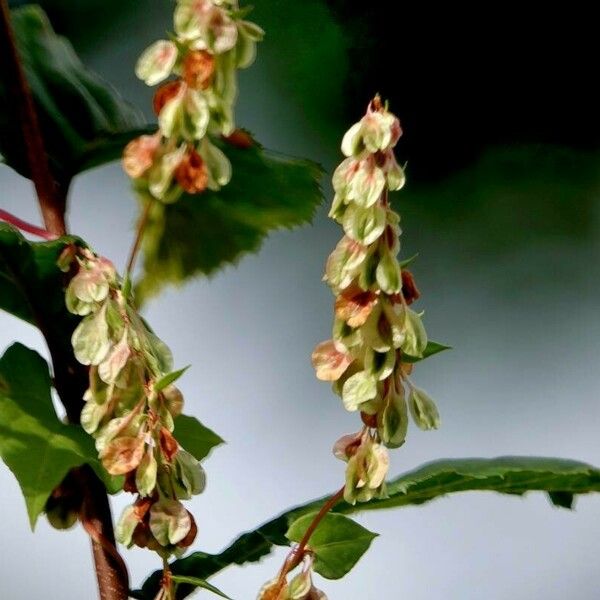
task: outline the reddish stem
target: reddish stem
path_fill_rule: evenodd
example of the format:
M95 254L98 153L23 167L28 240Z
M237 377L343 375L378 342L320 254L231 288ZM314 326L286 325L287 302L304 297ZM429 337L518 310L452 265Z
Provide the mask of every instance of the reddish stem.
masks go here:
M46 229L43 237L50 235L61 238L66 232L65 214L68 185L66 181L59 183L52 174L31 91L18 52L7 0L0 0L0 62L9 106L16 111L14 117L18 122L26 152L30 177L33 181ZM111 514L105 486L89 466L79 469L79 487L83 491L85 500L82 515L82 521L92 540L92 546L101 600L128 600L128 578L126 568L116 549ZM50 334L45 319L37 319L44 334L52 357L56 388L66 409L70 422L77 424L81 410L83 391L87 377L86 369L75 361L69 344L65 350L65 340L59 335ZM12 223L16 224L13 216L9 215Z
M8 223L25 232L42 238L48 241L52 241L58 239L59 236L39 227L22 220L7 211L0 209L0 220Z
M343 486L339 491L334 494L322 507L310 524L298 545L290 553L286 559L280 573L276 590L275 597L278 595L283 587L285 580L287 574L299 565L303 558L310 539L320 523L327 514L343 497L345 488Z
M59 237L66 233L65 217L66 195L54 177L51 171L37 114L29 85L27 81L17 48L15 36L11 24L11 20L7 0L0 0L0 61L4 67L5 73L3 80L6 86L9 104L17 113L22 136L22 141L25 146L30 177L35 186L42 215L47 230Z

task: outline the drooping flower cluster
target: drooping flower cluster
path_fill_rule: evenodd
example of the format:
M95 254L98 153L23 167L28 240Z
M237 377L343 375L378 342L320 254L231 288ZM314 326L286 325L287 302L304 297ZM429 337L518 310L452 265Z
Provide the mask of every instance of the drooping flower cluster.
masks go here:
M133 505L125 509L116 529L117 540L128 546L135 545L151 549L164 556L179 552L192 544L196 534L196 525L193 518L180 501L202 492L205 485L205 474L199 462L181 447L173 436L174 420L182 411L183 399L181 392L173 384L180 372L174 372L171 351L146 325L123 293L120 280L111 262L95 255L87 249L80 249L72 257L71 269L75 272L66 291L66 302L69 312L84 317L72 335L73 352L80 363L89 367L89 387L84 396L85 404L81 414L81 426L94 437L100 460L109 474L116 476L125 476L124 490L139 495Z
M206 189L217 190L228 183L231 177L231 165L222 151L209 138L234 136L235 130L234 107L237 93L236 69L250 67L256 55L256 44L265 35L257 25L242 19L237 0L177 0L174 18L174 35L172 39L157 41L144 51L138 62L136 73L146 84L153 86L175 76L158 89L154 98L154 109L158 117L159 129L155 135L144 135L131 142L125 149L123 161L124 169L134 180L138 193L169 203L175 202L183 191L193 194L200 193ZM251 143L249 136L243 143Z
M369 105L365 116L347 132L343 139L342 150L346 158L336 170L333 179L335 194L330 216L343 226L345 235L329 257L324 278L336 296L333 338L318 345L311 357L319 379L333 382L334 391L340 395L346 410L360 412L364 426L360 432L342 437L334 446L334 455L347 462L344 499L352 504L385 495L385 482L389 461L387 448L397 448L404 443L408 425L408 406L416 424L425 430L439 427L439 414L433 401L421 390L414 386L409 377L415 360L423 357L429 343L421 318L410 306L420 296L410 272L403 269L397 257L400 249L400 217L390 206L387 192L399 190L405 182L403 170L395 160L394 149L402 133L399 121L376 97Z

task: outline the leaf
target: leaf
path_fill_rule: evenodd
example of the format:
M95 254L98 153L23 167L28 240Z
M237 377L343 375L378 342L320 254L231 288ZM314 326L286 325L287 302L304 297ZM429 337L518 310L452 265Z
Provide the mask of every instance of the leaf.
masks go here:
M584 463L565 459L532 457L501 457L490 459L473 458L461 459L445 459L426 464L389 482L387 486L388 498L350 505L342 501L332 511L336 513L349 514L366 510L373 510L421 504L451 493L480 490L520 496L530 491L541 491L547 493L555 506L564 507L571 506L575 495L600 492L600 469ZM321 498L291 509L256 529L240 536L220 554L194 553L185 558L174 561L171 566L175 574L209 578L230 565L254 562L270 553L274 545L282 546L290 544L284 535L292 523L302 516L320 509L327 498ZM153 600L162 572L156 572L147 579L137 597ZM177 599L186 597L191 592L183 587Z
M49 321L59 317L60 321L56 326L72 331L80 319L68 313L65 307L63 284L64 275L56 265L61 252L68 244L78 240L75 238L67 237L51 242L29 242L18 231L8 224L0 222L0 308L34 325L42 312L52 317Z
M404 354L402 356L402 362L409 363L414 363L419 362L427 358L446 350L452 349L451 346L444 345L437 342L432 341L428 341L427 345L425 348L421 357L417 357Z
M179 584L184 583L210 591L219 596L228 600L232 600L217 588L206 581L206 580L193 577L185 576L173 576L172 581Z
M0 360L0 455L17 479L24 495L31 526L33 528L51 493L59 485L70 470L83 464L90 464L113 493L120 489L121 482L109 477L98 462L93 440L78 426L64 424L58 420L53 408L50 392L51 383L47 364L37 353L20 344L13 344Z
M155 382L154 387L155 392L161 391L168 386L176 381L189 369L190 365L183 368L167 374L163 376Z
M175 427L174 434L181 446L199 461L207 457L213 448L224 443L223 439L211 430L198 421L196 418L184 415L180 415L174 419Z
M322 172L316 164L309 161L285 157L263 149L256 145L244 149L225 144L219 144L232 163L233 175L231 182L218 192L206 191L198 195L184 194L175 204L165 205L154 202L144 237L144 273L137 287L138 300L155 295L165 284L179 284L196 275L209 274L226 264L236 262L245 253L257 251L268 232L275 229L293 227L310 221L322 197L319 182Z
M76 173L119 158L126 143L147 130L141 112L123 100L113 87L81 63L69 42L55 33L44 12L39 6L31 5L11 11L18 48L37 109L52 170L58 181L68 182ZM7 163L26 177L28 173L26 153L15 112L16 108L10 101L3 81L0 81L0 152Z
M327 579L340 579L349 572L368 549L377 534L373 533L341 514L330 513L325 516L311 536L308 545L315 555L314 570ZM286 534L287 539L299 543L317 513L315 512L300 517L291 524Z

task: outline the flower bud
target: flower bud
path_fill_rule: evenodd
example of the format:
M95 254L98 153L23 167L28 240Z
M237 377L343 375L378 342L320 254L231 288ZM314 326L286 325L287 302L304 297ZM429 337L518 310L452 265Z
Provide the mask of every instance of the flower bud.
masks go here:
M158 465L152 449L145 452L136 470L135 485L141 497L151 496L156 486L157 478L157 471Z
M177 59L177 47L172 41L161 40L156 42L146 49L138 61L136 68L136 75L148 85L153 86L167 78L171 73Z
M160 134L144 135L137 138L132 141L125 147L122 164L124 170L131 178L136 179L145 175L153 165L157 155L161 140Z
M352 356L350 355L344 345L339 342L328 340L317 345L312 354L312 364L316 371L317 378L324 381L335 381L341 377L353 360Z
M158 88L154 94L153 105L154 112L158 117L166 104L177 96L182 90L184 83L180 80L175 80L166 83Z
M184 402L183 396L180 390L174 385L170 384L161 391L162 395L169 411L174 419L182 413Z
M179 449L178 443L169 430L165 427L161 427L159 434L159 443L162 454L167 461L171 462L177 453Z
M388 387L387 393L384 397L383 409L378 412L377 417L377 428L380 439L387 448L397 448L403 445L406 437L408 425L408 413L406 403L404 396L404 388L400 383L397 387L392 378Z
M384 209L381 205L377 204L367 208L361 207L355 204L350 204L345 212L342 225L347 236L353 240L363 245L367 246L373 243L383 234L386 224L386 214Z
M363 440L356 452L349 460L346 470L346 481L344 493L344 499L351 504L368 501L377 496L381 497L385 492L384 482L389 466L389 458L385 447L373 442L368 435Z
M120 437L113 440L104 448L100 455L104 468L112 475L123 475L136 468L140 463L144 454L144 439L140 436L136 437Z
M150 518L149 523L151 532L160 544L164 547L177 544L187 536L192 527L192 522L188 512L178 500L163 499L154 504L150 510Z
M349 326L354 328L362 326L366 321L374 306L377 301L377 295L370 291L364 291L359 285L351 285L342 291L337 298L335 304L335 311L336 317L345 321Z
M409 405L412 417L416 425L423 430L438 429L440 425L440 416L434 401L422 390L412 386L409 396Z
M174 172L174 176L180 186L187 192L191 194L195 194L203 192L207 188L208 182L208 174L206 166L202 158L193 147L189 147L187 152Z
M211 85L215 69L215 59L213 55L203 50L194 50L187 53L184 58L182 66L183 77L188 86L197 90L204 90Z
M402 294L407 305L409 305L419 299L420 293L413 276L411 272L403 268L402 273Z
M362 431L354 434L348 434L343 436L337 440L332 450L335 457L339 459L347 462L351 456L353 456L361 445L362 437L363 436Z
M189 511L187 511L191 522L191 526L189 531L185 537L177 543L177 546L184 549L190 547L194 542L197 535L198 530L197 525L193 516Z
M377 391L377 380L368 371L360 371L353 375L344 383L342 391L342 398L345 408L349 411L356 411L364 403L375 398Z
M422 357L428 342L427 334L421 320L421 316L407 307L403 309L404 315L404 328L405 336L401 348L403 352L412 357Z

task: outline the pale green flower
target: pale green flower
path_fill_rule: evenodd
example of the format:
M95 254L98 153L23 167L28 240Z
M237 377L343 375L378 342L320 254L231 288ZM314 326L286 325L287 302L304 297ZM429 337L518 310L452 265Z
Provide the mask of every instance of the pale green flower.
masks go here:
M174 68L178 55L177 47L174 42L163 40L159 40L146 49L140 57L136 67L136 74L138 78L144 81L147 85L151 86L155 85L168 78Z

